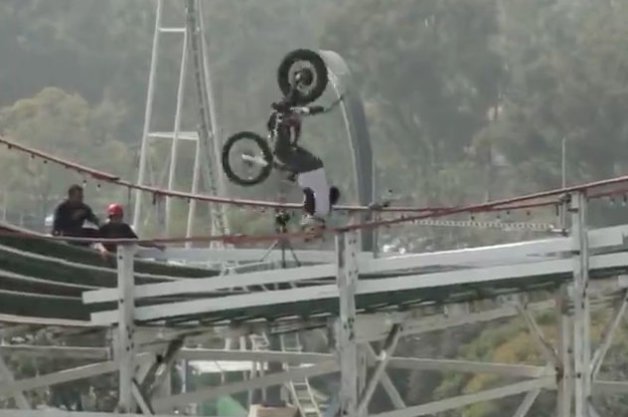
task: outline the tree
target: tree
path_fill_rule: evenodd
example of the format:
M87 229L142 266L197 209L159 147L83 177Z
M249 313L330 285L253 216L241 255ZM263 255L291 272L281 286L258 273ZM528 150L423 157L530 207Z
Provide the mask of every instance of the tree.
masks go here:
M468 176L470 167L464 165L468 148L475 134L488 123L487 113L497 102L502 73L500 58L491 47L491 41L498 31L495 2L482 0L463 3L445 0L434 0L416 3L363 1L346 2L337 12L337 17L329 23L325 43L349 59L351 67L358 76L367 102L378 159L388 157L390 165L380 167L386 173L384 182L391 185L404 180L403 188L411 188L424 204L428 200L444 202L456 200L434 183L447 177L442 171L452 168L449 172L454 173L458 168ZM456 187L456 191L466 195L463 187ZM404 168L403 175L391 165Z
M0 112L0 127L5 135L24 144L67 159L105 171L123 175L128 173L131 167L131 160L125 146L110 135L118 120L115 109L109 104L105 103L92 109L80 95L67 93L57 88L46 88L32 98L19 100L11 106L3 108ZM0 154L2 175L5 180L3 184L11 199L10 210L18 212L32 212L42 220L64 194L70 183L83 181L82 177L74 173L55 166L50 166L37 159L31 159L26 156L5 150ZM99 205L123 195L123 190L112 191L103 189L98 195L88 194L88 199L98 201Z

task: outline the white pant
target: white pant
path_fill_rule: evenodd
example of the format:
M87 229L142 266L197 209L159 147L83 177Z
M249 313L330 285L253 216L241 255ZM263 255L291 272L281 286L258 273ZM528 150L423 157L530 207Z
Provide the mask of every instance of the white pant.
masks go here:
M326 176L324 168L299 174L297 179L299 186L303 189L310 188L314 194L315 206L315 215L321 217L327 216L330 211L330 188Z

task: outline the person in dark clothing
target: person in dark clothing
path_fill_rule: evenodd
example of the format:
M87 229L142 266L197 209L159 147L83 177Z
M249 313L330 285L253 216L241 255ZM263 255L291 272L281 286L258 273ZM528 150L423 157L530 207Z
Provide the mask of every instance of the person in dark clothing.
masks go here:
M306 214L301 225L323 224L332 207L339 199L340 193L337 187L329 186L324 165L321 159L298 144L301 132L301 125L302 117L330 112L342 98L326 108L318 105L308 106L297 106L297 91L296 86L284 97L280 101L272 103L272 107L275 111L267 123L268 131L275 131L275 142L273 153L283 167L297 176L297 181L304 194L304 206ZM296 83L301 82L297 73ZM312 80L305 80L306 84Z
M83 188L75 184L68 189L68 198L56 207L54 214L52 233L55 236L82 237L95 237L95 230L84 228L84 222L88 221L97 226L100 226L100 221L89 206L83 202ZM89 243L83 243L69 242L84 246L89 246Z
M124 212L122 206L116 203L113 203L108 206L107 211L108 221L99 228L99 237L105 239L139 239L138 237L129 224L124 221ZM109 254L116 253L117 249L117 245L112 243L102 243L99 248L100 252L105 256ZM144 246L154 247L159 249L163 249L162 246L155 244L145 244Z
M109 205L107 211L108 221L100 227L99 232L100 237L104 239L138 239L138 237L129 225L122 220L124 215L122 206L114 203ZM118 245L109 243L103 243L102 246L108 252L115 253Z

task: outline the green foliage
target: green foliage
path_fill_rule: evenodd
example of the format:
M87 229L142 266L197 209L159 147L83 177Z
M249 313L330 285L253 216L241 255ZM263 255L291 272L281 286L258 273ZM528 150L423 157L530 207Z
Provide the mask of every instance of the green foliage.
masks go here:
M117 118L115 108L108 102L93 108L78 94L70 94L58 88L48 87L31 98L19 100L12 105L0 110L0 127L5 135L26 145L34 147L66 159L75 161L105 171L114 171L121 174L128 173L131 166L131 161L126 148L121 142L114 139L111 132L115 130ZM49 166L38 160L4 150L0 155L0 171L3 179L2 190L8 194L8 210L14 212L27 211L34 206L39 208L38 215L41 221L64 196L69 183L84 181L81 177L72 172ZM120 190L103 190L90 198L100 205L106 204L110 199L119 198Z

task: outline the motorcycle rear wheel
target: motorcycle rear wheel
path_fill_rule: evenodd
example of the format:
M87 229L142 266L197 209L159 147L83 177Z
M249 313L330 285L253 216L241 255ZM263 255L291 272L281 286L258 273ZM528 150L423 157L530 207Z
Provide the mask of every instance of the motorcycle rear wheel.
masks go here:
M223 146L221 158L223 170L230 181L242 186L251 186L256 185L266 180L270 175L273 168L273 155L269 146L266 140L256 133L247 131L242 131L228 138ZM247 142L251 142L245 151L238 151L238 146L243 145Z

